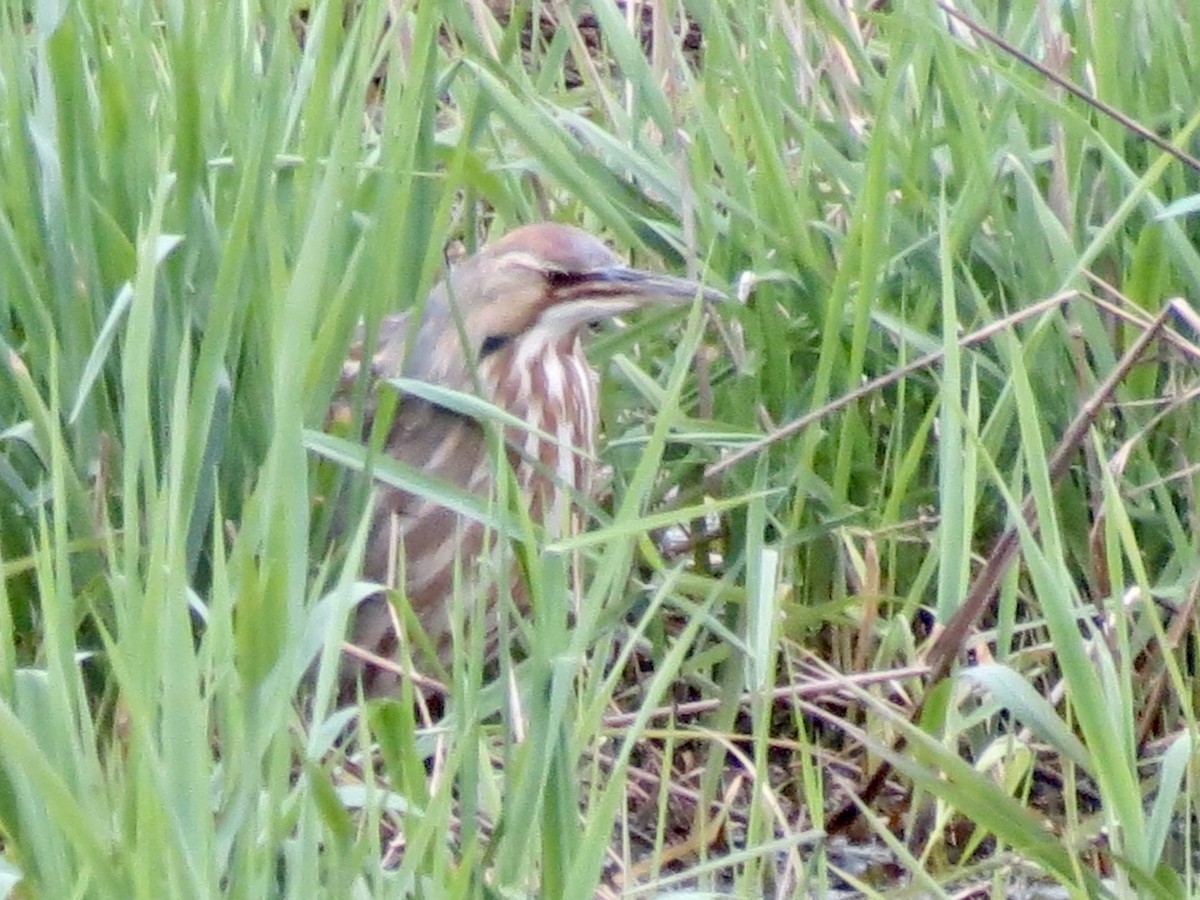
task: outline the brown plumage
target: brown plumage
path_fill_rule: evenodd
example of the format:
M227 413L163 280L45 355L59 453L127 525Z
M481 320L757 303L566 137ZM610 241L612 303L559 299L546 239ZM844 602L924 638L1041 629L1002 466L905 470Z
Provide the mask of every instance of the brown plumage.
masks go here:
M431 293L416 323L407 312L384 320L370 365L372 381L401 376L478 395L527 423L529 428L505 427L507 455L532 518L555 537L579 526L573 497L590 495L598 420L596 375L584 355L583 340L589 324L658 301L688 301L702 291L709 300L721 296L692 282L623 267L602 242L575 227L546 223L520 227L461 263ZM457 570L464 585L491 584L488 606L495 598L494 576L483 580L478 570L483 549L497 544L481 523L409 493L379 484L364 569L366 579L399 588L397 572L402 570L406 598L444 663L448 661L451 599ZM383 447L388 454L486 500L492 496L499 463L489 451L488 430L475 418L402 394ZM386 659L395 655L396 642L391 613L382 594L359 606L352 643ZM349 678L361 673L368 693L386 693L395 687L396 675L379 667L348 666ZM361 341L342 374L347 386L359 376ZM514 596L521 600L522 586L516 569L510 575ZM371 428L376 404L368 402L366 427Z

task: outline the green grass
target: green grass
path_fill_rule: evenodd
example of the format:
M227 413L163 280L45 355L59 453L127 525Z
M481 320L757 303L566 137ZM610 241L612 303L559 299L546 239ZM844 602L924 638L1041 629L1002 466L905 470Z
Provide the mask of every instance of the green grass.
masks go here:
M1179 202L1197 194L1198 173L927 4L657 2L643 20L603 0L580 26L561 4L522 4L559 27L533 40L521 15L499 24L484 3L313 4L302 27L290 4L3 2L0 12L0 881L18 896L654 896L687 891L826 896L841 887L947 896L969 884L1002 898L1024 877L1065 885L1075 897L1196 895L1198 505L1195 319L1149 324L1171 299L1200 297L1200 229ZM530 571L532 615L509 618L498 678L486 679L477 632L454 657L444 718L425 722L412 695L340 711L335 701L339 644L355 601L366 518L337 531L328 501L363 454L325 416L355 324L419 302L444 267L444 252L544 217L597 231L638 265L694 275L746 296L718 311L638 316L594 336L610 482L588 533L550 545L517 517L502 547ZM1200 24L1175 1L1052 6L1023 1L957 7L1133 121L1184 149L1194 147L1200 100ZM855 871L855 853L820 832L885 761L892 780L849 831L859 845L892 853L894 872ZM720 533L694 552L667 549L656 529L710 519ZM1058 473L1049 461L1087 404L1092 410ZM919 674L929 650L953 663L944 679ZM1136 359L1121 358L1151 326L1156 340ZM702 49L685 47L685 13Z

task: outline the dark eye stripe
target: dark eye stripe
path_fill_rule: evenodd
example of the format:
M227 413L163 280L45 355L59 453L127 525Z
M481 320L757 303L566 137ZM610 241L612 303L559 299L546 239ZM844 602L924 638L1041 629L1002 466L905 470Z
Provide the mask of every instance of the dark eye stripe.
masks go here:
M596 272L581 272L548 270L545 274L546 281L552 289L566 288L597 279Z
M485 358L491 354L501 349L505 346L512 340L512 335L490 335L485 338L480 349L480 359Z

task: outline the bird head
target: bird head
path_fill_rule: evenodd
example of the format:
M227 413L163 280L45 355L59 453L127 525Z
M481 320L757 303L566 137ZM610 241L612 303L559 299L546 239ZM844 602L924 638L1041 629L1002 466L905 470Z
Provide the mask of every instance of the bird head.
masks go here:
M468 383L470 369L494 353L526 339L554 340L574 337L589 324L657 303L683 303L701 294L707 300L721 299L723 294L689 280L647 272L623 265L600 240L577 228L552 222L521 226L454 267L447 278L433 290L426 303L417 335L409 351L403 372L409 377L462 387Z

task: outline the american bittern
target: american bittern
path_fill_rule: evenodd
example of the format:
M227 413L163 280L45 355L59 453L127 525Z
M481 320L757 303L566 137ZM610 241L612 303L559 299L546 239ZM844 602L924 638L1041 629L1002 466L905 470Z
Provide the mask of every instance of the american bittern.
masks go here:
M446 280L432 291L417 322L407 312L384 320L371 364L373 379L404 377L475 394L527 423L528 429L511 426L503 430L507 455L531 517L551 535L561 535L577 521L574 499L591 494L598 421L597 376L584 355L583 338L590 324L659 301L687 301L702 293L709 300L722 295L686 280L623 267L601 241L574 227L544 223L519 228L454 267ZM471 585L483 547L496 544L483 525L427 499L380 484L364 566L366 578L386 585L401 569L407 600L442 661L448 660L451 603L457 566L461 584ZM488 430L477 418L404 394L386 435L384 452L435 477L486 498L491 496L498 464L489 451ZM382 594L359 606L352 643L385 658L397 650L392 615ZM362 673L368 693L386 693L394 687L396 675L372 666ZM363 351L359 342L343 375L344 382L356 379ZM521 600L522 585L515 566L511 576L514 596ZM367 407L368 428L376 405Z

